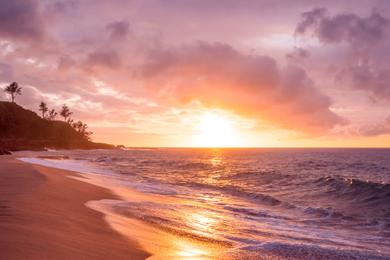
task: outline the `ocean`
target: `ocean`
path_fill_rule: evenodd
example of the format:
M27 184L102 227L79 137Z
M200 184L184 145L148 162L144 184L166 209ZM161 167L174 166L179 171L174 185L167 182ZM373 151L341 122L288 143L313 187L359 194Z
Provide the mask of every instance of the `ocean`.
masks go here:
M390 149L194 149L154 148L152 149L98 150L88 151L76 150L24 153L23 161L58 168L76 171L84 175L80 179L109 189L121 197L116 200L105 200L90 202L88 206L104 213L110 225L131 237L132 229L142 229L138 225L148 226L148 233L159 234L153 238L139 236L143 245L153 247L163 260L165 254L179 258L193 257L197 259L227 258L244 259L261 259L266 256L270 259L375 259L390 259ZM159 243L164 237L168 240L176 239L174 243ZM184 240L187 246L181 245Z

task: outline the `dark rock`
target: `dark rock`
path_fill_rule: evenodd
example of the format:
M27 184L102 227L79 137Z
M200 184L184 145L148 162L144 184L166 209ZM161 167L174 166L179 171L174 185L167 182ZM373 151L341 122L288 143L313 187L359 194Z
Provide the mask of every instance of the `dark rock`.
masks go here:
M10 155L13 154L9 151L5 149L1 148L0 149L0 155Z

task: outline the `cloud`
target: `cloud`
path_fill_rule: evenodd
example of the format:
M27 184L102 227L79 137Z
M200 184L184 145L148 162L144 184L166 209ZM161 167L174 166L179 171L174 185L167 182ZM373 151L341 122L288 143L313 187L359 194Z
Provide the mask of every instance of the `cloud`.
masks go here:
M305 49L298 47L294 47L293 51L292 51L286 55L287 60L293 62L299 62L303 60L308 58L310 55L309 51Z
M112 69L116 69L120 67L121 63L121 61L116 51L112 50L100 50L98 51L94 51L89 54L86 60L85 65L87 69L94 69L100 67Z
M316 8L311 11L302 13L302 21L297 26L295 32L297 34L303 34L311 32L322 42L327 43L339 43L344 41L356 47L365 47L374 44L374 45L383 38L386 30L390 21L375 10L367 17L361 17L351 13L340 14L333 16L328 16L326 8Z
M381 135L390 134L390 116L388 116L384 121L376 124L366 125L359 128L358 131L359 134L365 136L376 136Z
M126 38L130 31L129 24L127 21L118 21L110 23L109 23L106 28L110 31L110 39L113 40L122 40L125 38Z
M309 133L323 133L335 126L345 122L338 114L364 124L383 117L386 107L380 102L368 103L365 96L390 100L388 82L390 54L386 51L389 45L388 24L385 14L389 14L388 3L358 3L321 1L314 3L309 0L298 1L286 8L286 2L254 1L228 1L222 5L220 1L133 1L117 0L113 1L35 0L0 1L0 45L4 47L0 54L0 81L7 83L15 80L23 86L23 95L17 102L35 110L42 99L55 109L66 101L75 111L75 116L97 125L103 120L112 123L135 126L145 130L154 129L162 134L170 132L160 125L167 123L162 111L172 108L180 110L191 109L204 113L204 107L225 109L258 122L258 129L277 126ZM315 37L314 46L299 46L292 50L296 42L292 34L301 12L322 4L328 8L302 16L300 28L295 34L305 40L307 35ZM136 116L149 123L156 117L162 120L144 127L134 120ZM353 88L366 91L361 99L361 91L354 92L342 85L349 85ZM340 82L333 82L329 74L336 72ZM353 112L337 111L337 107L354 108ZM334 66L332 72L328 72L327 60ZM180 122L175 122L171 128L181 129ZM371 11L375 4L381 12ZM338 13L338 10L351 10L346 13ZM2 21L14 21L9 26ZM348 127L356 127L353 121ZM369 10L367 15L362 15L365 10ZM37 92L27 86L36 87Z
M44 36L44 24L42 21L38 12L38 5L36 1L32 0L2 0L0 3L0 36L8 38L23 40L30 40L37 41L41 40Z
M59 72L65 72L67 71L75 65L76 65L76 62L69 56L66 55L59 58L57 68Z
M290 65L284 68L279 68L276 61L271 57L252 54L250 55L244 54L236 50L227 44L217 43L212 44L200 42L196 44L167 49L159 48L151 52L148 61L139 69L139 74L143 79L148 87L164 100L179 103L186 103L196 100L206 106L228 109L246 116L256 117L267 120L283 127L312 133L316 133L329 130L335 125L345 123L343 119L330 110L332 100L315 88L312 81L302 68Z
M13 69L11 65L6 63L0 62L0 79L3 80L7 81L11 81L11 80L13 76Z
M351 65L346 69L345 73L340 77L349 77L355 89L369 90L373 96L372 97L373 101L380 99L390 100L390 69L384 68L376 68L367 64L363 64L359 65Z
M389 30L390 26L389 19L385 17L374 9L366 18L353 13L344 13L331 16L325 8L316 8L311 11L303 13L301 22L296 26L295 33L298 37L309 34L317 39L322 43L328 45L336 45L345 44L347 48L346 55L344 59L338 55L336 66L340 66L335 75L337 80L342 80L338 83L347 84L352 88L367 91L370 95L371 100L385 100L390 101L390 89L389 64L388 46L390 45Z
M61 0L59 1L55 1L54 3L50 3L48 7L49 11L55 12L64 13L74 10L77 8L80 2L78 2L74 0Z

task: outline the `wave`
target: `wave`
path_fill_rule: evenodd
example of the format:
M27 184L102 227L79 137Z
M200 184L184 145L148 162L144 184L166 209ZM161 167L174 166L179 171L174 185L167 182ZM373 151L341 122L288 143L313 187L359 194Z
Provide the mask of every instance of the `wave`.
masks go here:
M222 176L221 179L238 180L243 180L254 179L256 180L256 184L263 185L272 184L270 183L276 182L280 183L281 182L291 180L295 178L296 177L295 175L278 173L277 171L271 170L265 170L261 171L251 171L239 172L229 176Z
M380 254L357 251L358 250L345 250L334 248L326 248L318 246L313 245L297 244L290 244L278 242L268 242L258 245L251 245L240 248L243 251L250 251L255 253L254 258L246 257L237 259L256 259L256 256L261 255L267 256L263 259L300 259L304 260L313 259L323 259L346 260L385 260L389 257Z
M71 159L48 159L28 157L17 158L19 160L28 163L54 168L71 171L80 173L93 174L113 174L113 172L109 170L99 167L97 167L93 164L88 163L90 162L83 160Z
M172 212L179 210L174 208L167 208L162 205L156 204L152 202L140 204L141 203L133 203L129 202L121 203L115 202L117 203L104 202L102 201L99 203L104 204L117 214L122 216L139 220L163 231L200 242L205 242L218 245L231 247L232 243L224 239L212 237L205 232L197 232L187 225L185 225L183 220L176 216L172 215ZM167 210L171 213L167 216L157 214L161 211L167 212Z
M343 198L349 198L354 200L354 202L367 203L375 205L376 204L383 206L390 207L388 203L390 200L390 184L374 183L376 182L357 180L359 179L347 178L327 177L323 177L318 179L314 182L318 187L327 188L326 193L335 196Z
M291 206L287 203L282 201L275 197L263 193L248 191L238 187L230 185L221 186L217 186L204 183L180 183L183 185L194 188L204 189L208 189L226 194L237 197L254 202L260 203L265 205L274 206L280 205Z
M349 198L354 200L354 202L358 202L374 204L378 203L384 205L389 204L384 202L390 201L390 183L379 183L352 178L346 178L335 176L328 176L308 179L299 177L293 174L282 174L275 171L259 171L255 172L239 172L233 175L225 177L221 177L221 179L238 181L236 180L245 180L249 183L250 182L263 187L261 188L276 187L283 188L293 193L300 193L302 188L304 189L313 185L313 190L317 191L317 195L328 196L333 196L340 199L345 198Z
M345 215L340 212L336 211L332 208L331 207L325 208L317 207L319 208L311 207L307 207L302 211L307 214L322 218L347 218Z
M289 218L281 216L273 215L271 215L271 214L261 210L257 210L252 208L248 208L231 206L223 206L224 209L234 213L241 214L246 215L244 216L257 217L271 219L280 219L289 220Z

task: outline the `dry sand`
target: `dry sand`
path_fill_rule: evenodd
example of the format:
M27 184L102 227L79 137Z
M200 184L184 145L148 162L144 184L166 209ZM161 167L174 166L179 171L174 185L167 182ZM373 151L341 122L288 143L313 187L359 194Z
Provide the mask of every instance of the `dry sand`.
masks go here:
M0 259L146 259L149 255L134 241L130 241L109 227L103 218L102 214L83 205L88 201L94 200L116 198L110 191L96 186L66 177L75 173L23 163L10 156L0 157Z

